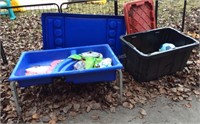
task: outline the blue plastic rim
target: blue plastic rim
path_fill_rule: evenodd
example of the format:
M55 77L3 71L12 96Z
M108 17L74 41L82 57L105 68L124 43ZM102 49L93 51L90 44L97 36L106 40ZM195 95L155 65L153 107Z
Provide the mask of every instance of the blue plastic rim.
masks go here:
M121 63L120 63L118 59L115 55L110 47L106 44L101 44L103 45L95 45L89 46L75 47L69 48L55 49L49 50L33 51L23 52L20 57L10 77L9 78L10 81L18 81L21 87L24 87L34 85L49 83L51 83L53 78L56 77L65 77L67 82L82 83L98 82L105 81L112 81L116 79L116 70L124 68L123 67ZM96 68L84 70L74 70L73 67L76 61L66 58L69 56L73 54L79 54L88 51L93 51L102 53L104 58L111 58L112 60L112 65L111 67L101 68ZM64 60L58 64L54 69L55 70L51 73L46 74L30 75L26 76L25 73L25 69L26 69L33 66L42 65L48 65L54 60Z
M42 15L42 19L43 41L43 48L46 49L52 49L63 48L74 47L92 45L105 44L109 44L109 45L117 56L120 56L122 52L121 48L122 48L120 40L120 36L125 34L126 31L125 26L124 17L122 16L99 15L92 15L78 14L56 13L43 13Z

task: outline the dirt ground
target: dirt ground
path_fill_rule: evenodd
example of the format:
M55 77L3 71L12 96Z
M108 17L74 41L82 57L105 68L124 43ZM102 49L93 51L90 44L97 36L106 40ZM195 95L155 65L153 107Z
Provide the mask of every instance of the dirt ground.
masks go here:
M35 10L22 13L16 13L17 17L16 20L11 21L8 17L0 16L0 40L3 41L3 44L8 61L8 65L3 64L1 59L0 62L0 118L1 123L47 123L88 124L92 123L99 124L120 124L124 123L143 124L161 124L165 123L174 124L196 124L200 123L200 77L200 54L199 49L193 50L185 68L181 71L175 74L166 76L156 80L144 83L138 83L127 73L123 72L124 88L123 95L124 99L121 106L117 103L119 92L119 87L115 80L110 86L106 84L90 85L75 85L67 84L63 81L57 80L50 85L28 87L28 88L18 88L19 98L23 112L22 120L18 120L16 109L11 92L10 85L8 78L13 70L17 62L19 57L23 51L37 50L41 50L42 46L42 32L40 14L43 12L52 12L48 9L44 10ZM181 23L183 0L159 0L158 27L167 27L169 26L177 29L181 29ZM184 33L195 38L199 41L200 37L200 24L199 19L200 11L199 0L188 0ZM74 13L105 14L113 14L113 4L111 1L110 4L103 5L89 4L72 4L62 12ZM130 0L119 0L119 14L122 15L122 6L124 2ZM52 10L53 12L57 10Z

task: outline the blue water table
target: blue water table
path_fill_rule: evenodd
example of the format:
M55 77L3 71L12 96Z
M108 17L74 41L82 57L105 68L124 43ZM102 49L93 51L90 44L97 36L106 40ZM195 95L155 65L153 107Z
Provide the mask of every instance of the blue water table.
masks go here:
M120 61L120 56L122 56L122 52L120 38L119 40L120 35L125 34L125 29L124 16L94 15L73 14L59 13L43 13L41 18L42 22L43 48L43 50L37 51L31 51L23 52L20 57L9 79L11 82L11 87L13 95L16 105L18 114L21 115L21 109L18 101L18 97L16 87L16 81L20 87L27 87L36 85L47 84L52 83L53 78L61 77L65 78L66 82L67 83L71 82L77 84L84 83L107 82L115 81L118 75L120 90L120 100L122 97L122 89L123 85L122 78L122 72L121 70L123 67ZM75 54L80 55L80 54L89 51L93 51L102 54L103 58L110 58L112 61L112 66L107 67L103 68L96 68L81 70L74 70L74 67L77 62L67 57ZM39 68L51 65L55 60L63 60L58 64L54 68L50 73L31 75L27 75L27 68L33 67L37 70ZM43 72L43 69L38 70ZM117 72L119 73L117 76Z

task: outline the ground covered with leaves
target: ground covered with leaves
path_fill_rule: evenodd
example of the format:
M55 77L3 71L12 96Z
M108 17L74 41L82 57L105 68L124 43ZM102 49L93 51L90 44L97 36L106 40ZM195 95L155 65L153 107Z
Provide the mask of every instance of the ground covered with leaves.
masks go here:
M49 85L35 86L24 88L18 88L19 99L23 112L21 119L17 118L16 108L14 103L9 84L8 78L17 62L21 52L32 50L40 50L42 47L41 20L37 14L31 13L30 16L22 15L14 21L11 21L7 18L1 18L1 26L0 39L3 43L9 64L5 65L1 62L0 71L1 69L0 77L1 111L1 122L4 123L40 122L51 123L60 122L66 120L69 116L74 117L84 112L89 112L93 110L108 110L114 113L116 108L121 105L126 108L130 109L134 109L135 105L140 104L146 104L150 101L155 101L157 97L163 95L177 102L184 100L191 101L193 96L200 97L200 91L199 89L200 83L199 79L200 75L200 56L199 49L197 48L193 50L185 68L183 70L171 75L162 77L156 80L147 82L139 83L134 80L127 72L123 71L123 81L124 85L123 90L123 100L121 104L119 102L119 86L118 81L113 81L112 83L82 84L75 85L73 84L65 83L63 79L55 79L53 83ZM186 17L185 33L199 40L199 22L200 8L192 8ZM141 115L146 115L145 110L141 110ZM165 22L162 17L160 24ZM172 25L172 27L178 28L178 25ZM92 119L96 119L96 117L91 117ZM190 107L189 103L186 107Z

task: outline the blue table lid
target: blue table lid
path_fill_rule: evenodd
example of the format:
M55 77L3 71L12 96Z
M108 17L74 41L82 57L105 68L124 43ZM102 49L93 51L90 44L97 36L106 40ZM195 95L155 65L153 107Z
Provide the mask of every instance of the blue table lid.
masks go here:
M63 48L72 47L83 46L92 45L105 44L109 44L112 49L117 56L121 55L122 51L121 49L122 49L120 40L120 36L125 34L126 31L124 17L122 16L100 15L90 15L78 14L56 13L43 13L42 16L42 20L43 42L43 49L52 49Z

